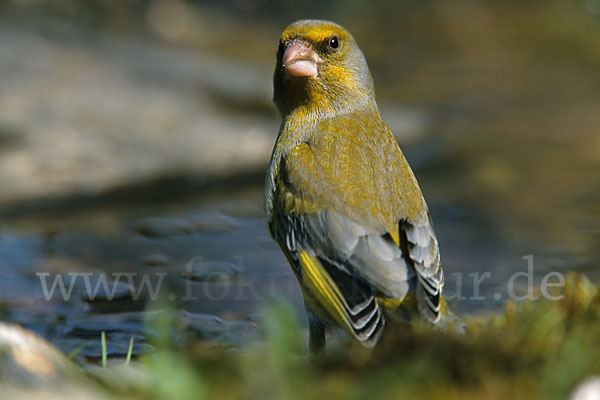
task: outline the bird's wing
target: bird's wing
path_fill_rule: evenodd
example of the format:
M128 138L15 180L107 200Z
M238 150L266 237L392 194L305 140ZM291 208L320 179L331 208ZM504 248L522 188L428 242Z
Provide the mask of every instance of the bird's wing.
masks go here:
M338 256L338 263L350 273L360 277L386 298L398 300L402 300L410 289L416 275L417 306L423 317L432 322L437 322L441 314L441 291L444 284L443 270L440 263L439 249L430 216L419 224L404 220L398 221L398 235L374 233L334 211L321 211L316 216L310 215L307 219L308 231L311 238L318 238L315 243L313 239L313 248L321 248L326 254Z
M402 300L411 289L415 282L415 273L400 249L389 234L381 234L370 232L337 212L329 210L295 215L275 215L271 223L271 230L291 262L299 279L305 288L333 318L349 333L366 346L373 346L378 340L385 322L376 298L380 296Z
M444 276L441 264L437 239L435 235L431 219L428 215L426 220L419 224L404 220L399 222L399 245L402 251L406 253L416 272L417 278L417 284L416 288L417 296L417 305L419 310L423 317L432 322L437 322L442 312L441 307L442 304L441 295L442 288L444 284Z

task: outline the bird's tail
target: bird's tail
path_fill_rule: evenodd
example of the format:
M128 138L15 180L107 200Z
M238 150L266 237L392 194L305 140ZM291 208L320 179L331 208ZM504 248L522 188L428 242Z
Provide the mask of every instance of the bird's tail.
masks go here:
M394 305L390 300L384 300L378 299L385 311L386 317L393 323L409 323L418 319L423 319L418 311L416 293L410 293L401 301L394 301ZM433 324L434 329L447 332L465 333L465 326L461 318L456 315L449 307L445 299L441 295L440 300L440 318Z
M441 307L440 318L435 325L435 329L446 332L465 333L466 328L464 323L462 319L453 312L449 307L445 299L441 296L440 303Z

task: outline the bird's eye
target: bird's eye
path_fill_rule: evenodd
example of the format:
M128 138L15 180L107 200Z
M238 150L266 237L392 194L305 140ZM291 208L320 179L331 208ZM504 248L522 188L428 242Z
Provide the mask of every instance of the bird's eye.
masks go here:
M336 50L339 48L340 44L338 36L334 35L328 39L328 45L330 49Z

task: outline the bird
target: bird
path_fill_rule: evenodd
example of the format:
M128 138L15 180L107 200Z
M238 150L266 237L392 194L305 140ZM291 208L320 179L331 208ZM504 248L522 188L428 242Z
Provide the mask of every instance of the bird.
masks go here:
M310 354L323 354L330 333L340 328L368 349L376 345L395 311L412 302L415 315L433 324L440 322L445 304L442 294L444 279L437 239L429 211L414 174L389 128L380 115L375 96L374 84L365 58L353 36L343 27L333 22L321 20L299 20L286 27L280 37L273 80L273 100L280 113L282 120L266 173L264 204L268 230L285 255L299 283L308 319Z

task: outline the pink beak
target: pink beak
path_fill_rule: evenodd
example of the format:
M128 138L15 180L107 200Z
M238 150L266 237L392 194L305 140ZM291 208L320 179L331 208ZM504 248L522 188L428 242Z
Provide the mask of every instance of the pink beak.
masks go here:
M308 76L316 77L318 73L318 66L321 62L321 60L317 55L308 45L301 41L295 40L287 46L282 59L282 64L285 68L288 75L297 77Z

